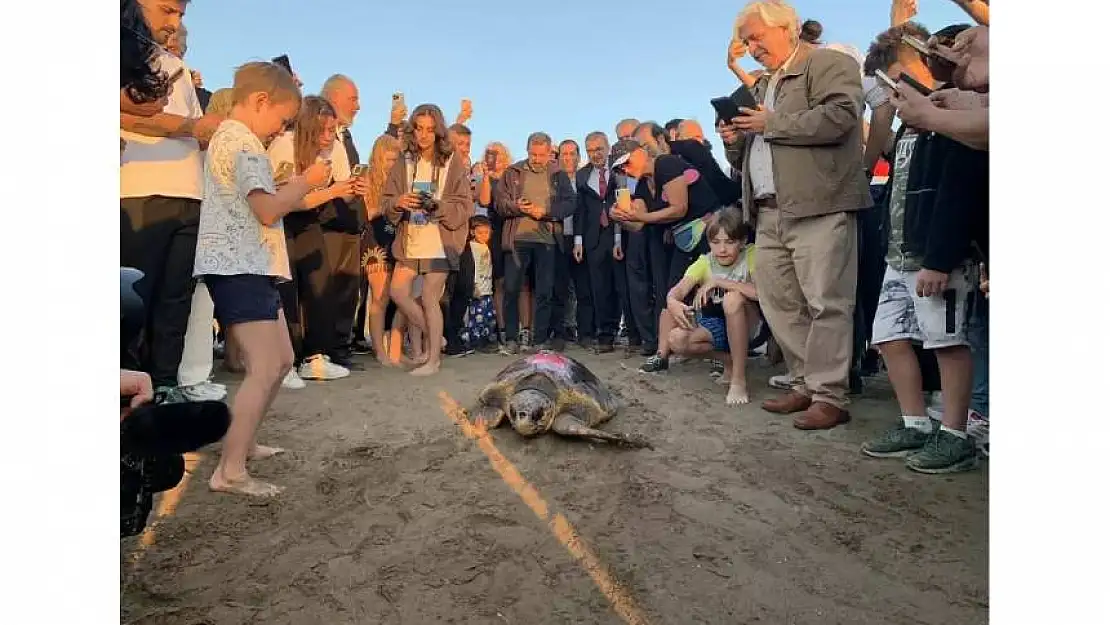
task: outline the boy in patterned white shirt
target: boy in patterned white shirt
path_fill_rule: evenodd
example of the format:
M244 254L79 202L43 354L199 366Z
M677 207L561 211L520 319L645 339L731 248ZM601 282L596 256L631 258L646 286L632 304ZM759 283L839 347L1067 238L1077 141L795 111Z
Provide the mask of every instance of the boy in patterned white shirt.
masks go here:
M212 490L261 497L276 495L281 488L252 478L246 470L246 459L261 459L280 453L282 449L258 445L254 439L259 424L293 362L293 353L275 282L291 279L282 221L284 215L303 208L303 198L310 189L327 183L331 168L325 163L318 163L277 189L265 146L297 115L301 100L300 90L290 72L273 63L251 62L236 70L233 89L234 107L228 119L221 123L210 143L205 162L205 190L201 210L194 274L206 283L215 305L216 318L241 349L246 375L231 405L232 421L224 441L221 459L208 484Z

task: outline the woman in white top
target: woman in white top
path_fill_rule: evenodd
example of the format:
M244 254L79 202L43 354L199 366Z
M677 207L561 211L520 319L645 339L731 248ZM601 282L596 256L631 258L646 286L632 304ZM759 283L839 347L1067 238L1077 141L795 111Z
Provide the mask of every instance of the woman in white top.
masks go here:
M470 197L469 166L454 155L441 110L434 104L424 104L415 108L404 130L402 154L392 169L382 196L381 205L386 218L398 227L393 247L396 265L391 282L391 297L411 324L423 332L428 361L412 371L413 375L424 376L436 373L440 365L440 352L443 335L443 312L440 305L448 273L457 270L459 257L467 240L469 219L474 212ZM413 281L418 275L423 278L421 304L417 303L413 295Z

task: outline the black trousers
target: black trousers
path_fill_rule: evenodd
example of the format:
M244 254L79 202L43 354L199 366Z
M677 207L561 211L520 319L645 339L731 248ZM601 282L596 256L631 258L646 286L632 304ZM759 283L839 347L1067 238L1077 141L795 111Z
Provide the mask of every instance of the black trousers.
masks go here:
M324 235L319 223L310 223L296 229L287 229L287 245L290 255L292 281L279 287L297 362L316 355L325 354L330 347L336 323L333 314L334 310L328 298L331 270L325 255Z
M505 257L504 308L506 338L510 341L518 341L519 325L519 295L529 270L533 270L534 278L533 290L534 306L532 335L538 342L546 339L552 326L552 304L555 277L557 246L526 242L517 242L514 246L515 253L507 253Z
M657 325L662 311L666 304L667 293L674 284L671 283L671 263L675 248L673 244L664 245L664 228L650 226L644 229L648 242L648 253L653 302L652 313Z
M324 253L330 272L326 298L333 308L333 321L330 338L325 349L326 354L333 357L342 357L348 355L358 303L360 283L362 275L360 253L360 235L323 229Z
M194 199L151 196L121 199L121 265L141 270L145 275L135 286L143 300L146 314L145 329L136 353L137 362L129 364L149 373L155 386L177 386L177 375L183 350L195 282L193 275L201 202Z
M595 334L595 324L594 301L591 285L589 267L585 258L581 263L575 261L573 254L573 237L567 237L566 256L570 279L573 284L576 302L575 319L580 340L586 338L593 338Z
M622 246L624 250L624 261L617 264L624 266L626 281L626 295L622 295L622 303L630 344L646 343L657 346L656 327L658 318L655 314L654 294L650 262L649 234L643 230L639 232L622 231ZM618 280L618 292L621 284Z
M459 270L449 272L441 304L444 309L444 337L448 340L448 347L462 347L462 334L466 311L474 290L474 268L472 263L460 263Z
M623 262L618 263L613 259L611 247L602 245L597 248L584 251L585 271L588 275L589 287L592 301L593 327L599 344L612 345L615 339L622 310L621 304L626 297L618 295L618 283L620 292L626 292L627 288ZM580 325L580 336L585 336ZM581 307L581 296L578 305Z
M564 236L564 247L556 252L556 270L552 324L556 330L571 325L566 321L567 309L573 296L575 304L573 325L577 328L579 337L593 337L594 327L592 296L589 290L588 271L585 263L576 263L573 257L573 236Z

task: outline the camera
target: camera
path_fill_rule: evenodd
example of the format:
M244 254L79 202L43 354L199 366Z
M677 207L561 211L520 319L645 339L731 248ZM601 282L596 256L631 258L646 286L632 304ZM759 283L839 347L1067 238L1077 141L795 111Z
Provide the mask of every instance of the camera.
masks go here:
M438 207L438 203L431 194L426 191L419 191L418 195L420 199L420 204L419 209L427 213L435 212Z

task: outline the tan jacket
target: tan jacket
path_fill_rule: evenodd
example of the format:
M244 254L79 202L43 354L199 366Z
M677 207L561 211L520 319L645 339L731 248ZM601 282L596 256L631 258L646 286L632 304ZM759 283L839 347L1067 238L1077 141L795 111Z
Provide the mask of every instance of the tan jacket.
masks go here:
M818 48L802 43L792 63L784 71L774 94L773 112L768 117L763 137L771 147L777 205L786 218L802 218L870 208L872 203L863 163L861 114L864 103L860 67L854 59L840 51ZM725 147L729 163L742 171L743 208L746 215L754 218L758 212L753 205L753 192L749 166L751 143L742 135L736 142ZM764 73L752 90L758 101L762 102L770 81L770 73Z
M469 169L462 160L453 154L448 161L440 187L439 210L430 217L430 221L438 225L444 249L451 267L456 268L469 234L469 220L474 214L473 202L470 194ZM404 244L408 223L406 219L407 212L397 206L400 197L411 191L411 179L404 152L397 160L386 181L381 200L383 213L387 220L398 228L392 248L395 258L405 261Z

